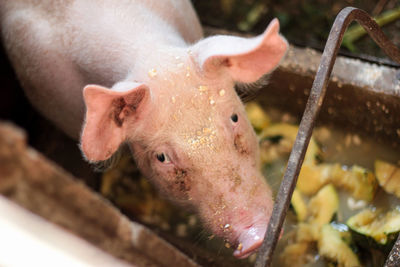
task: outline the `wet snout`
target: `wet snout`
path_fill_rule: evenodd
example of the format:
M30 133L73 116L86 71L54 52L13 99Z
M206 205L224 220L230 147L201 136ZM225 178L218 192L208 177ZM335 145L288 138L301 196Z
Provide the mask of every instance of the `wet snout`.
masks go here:
M238 245L233 255L238 258L241 259L245 258L249 256L257 250L261 245L263 241L266 231L267 225L266 227L266 222L264 223L256 224L242 230L237 242L238 242Z
M261 245L264 238L269 220L271 215L273 204L271 190L260 175L250 177L242 178L242 183L232 190L226 190L224 195L220 194L224 199L222 209L215 209L211 221L217 223L211 226L213 232L220 236L230 243L235 249L234 256L241 259L247 257L256 251Z

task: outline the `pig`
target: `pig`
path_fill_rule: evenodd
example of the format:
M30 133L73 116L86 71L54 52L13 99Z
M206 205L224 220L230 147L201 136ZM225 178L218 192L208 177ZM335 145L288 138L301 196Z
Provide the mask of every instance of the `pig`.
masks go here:
M2 0L0 6L1 34L5 49L28 98L41 113L72 138L79 139L84 159L94 163L107 161L124 146L128 146L141 172L155 184L163 195L179 205L194 209L209 230L235 247L234 256L245 259L261 245L273 206L271 191L260 171L259 151L257 137L246 116L244 106L235 89L236 84L252 84L275 69L285 54L288 44L279 33L279 22L275 18L261 35L251 38L228 36L214 36L203 39L202 29L191 3L186 0L161 1L115 0Z

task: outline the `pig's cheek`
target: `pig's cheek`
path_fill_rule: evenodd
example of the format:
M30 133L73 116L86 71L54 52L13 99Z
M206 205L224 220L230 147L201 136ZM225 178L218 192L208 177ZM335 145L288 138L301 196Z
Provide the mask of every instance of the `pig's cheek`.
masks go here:
M234 138L234 146L236 150L240 155L244 156L248 156L251 154L252 150L246 141L246 137L242 134L236 134Z
M167 177L167 186L169 195L172 195L175 199L180 200L189 200L190 198L190 192L192 188L192 182L187 170L182 169L178 168L174 168L173 170L168 172Z

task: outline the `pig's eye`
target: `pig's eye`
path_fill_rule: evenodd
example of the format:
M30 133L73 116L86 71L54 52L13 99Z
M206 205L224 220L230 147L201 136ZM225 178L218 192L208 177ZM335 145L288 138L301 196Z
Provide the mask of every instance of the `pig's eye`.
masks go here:
M235 113L231 115L231 119L233 123L239 122L238 121L238 115Z
M170 161L169 157L164 153L158 153L160 154L156 154L157 159L161 162L164 163L169 163Z

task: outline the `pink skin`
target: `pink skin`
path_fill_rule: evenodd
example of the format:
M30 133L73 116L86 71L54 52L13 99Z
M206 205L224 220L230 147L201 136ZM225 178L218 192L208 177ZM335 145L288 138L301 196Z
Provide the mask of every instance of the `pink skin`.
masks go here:
M129 146L140 169L160 190L164 195L180 205L194 208L211 231L239 248L233 254L242 259L254 252L261 244L271 212L273 203L270 189L261 174L257 138L245 114L243 105L233 88L236 82L253 83L277 66L287 50L287 43L279 34L279 22L274 20L263 34L250 39L227 36L217 36L204 39L192 44L201 38L201 28L190 2L184 0L166 1L106 1L74 0L65 9L60 1L44 1L43 6L28 0L0 1L0 17L6 49L29 98L42 113L72 137L77 137L81 128L81 148L86 159L92 163L109 159L123 143ZM45 14L50 17L53 13L59 16L49 19ZM107 86L93 85L92 81Z

